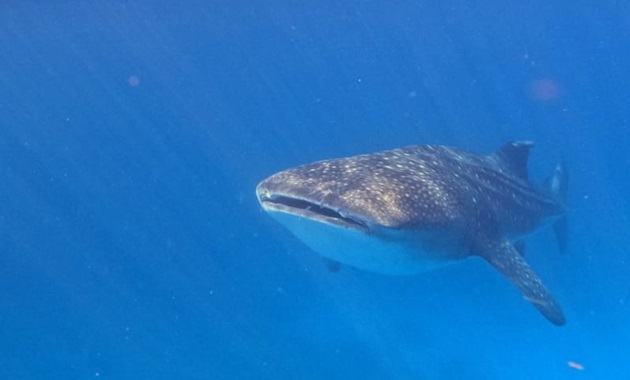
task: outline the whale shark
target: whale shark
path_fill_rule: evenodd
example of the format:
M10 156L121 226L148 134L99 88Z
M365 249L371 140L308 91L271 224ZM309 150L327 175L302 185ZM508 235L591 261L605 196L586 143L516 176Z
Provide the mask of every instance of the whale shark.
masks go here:
M490 155L481 155L459 148L437 145L418 145L349 157L325 160L291 168L272 175L258 184L256 192L260 205L306 245L332 263L339 263L374 272L395 275L412 275L432 270L476 256L483 259L513 283L536 309L554 325L564 325L566 320L562 309L540 278L525 260L523 239L544 225L553 224L561 250L566 248L566 219L565 200L568 175L564 162L558 163L553 175L545 184L535 185L529 182L527 164L533 142L512 140Z

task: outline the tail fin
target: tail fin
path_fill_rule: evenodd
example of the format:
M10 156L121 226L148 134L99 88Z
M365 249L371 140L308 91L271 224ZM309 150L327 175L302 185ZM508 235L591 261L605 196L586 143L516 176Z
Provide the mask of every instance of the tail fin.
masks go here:
M568 182L569 178L567 166L564 161L560 161L555 168L554 174L550 182L550 191L564 204L566 204L568 188ZM568 244L568 222L566 214L553 224L554 231L560 252L565 254Z

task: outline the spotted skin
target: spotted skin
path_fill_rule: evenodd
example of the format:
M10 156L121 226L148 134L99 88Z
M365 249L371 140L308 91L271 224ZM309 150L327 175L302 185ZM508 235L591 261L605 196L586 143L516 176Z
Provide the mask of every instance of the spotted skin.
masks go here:
M486 156L451 147L428 145L413 146L370 154L322 161L292 168L278 173L261 182L257 188L258 198L265 209L287 213L347 228L360 228L362 233L382 236L400 236L391 231L403 232L408 236L432 233L433 239L423 239L418 248L431 251L445 261L454 261L470 256L482 257L517 286L528 300L554 324L561 325L566 321L561 310L541 281L510 242L529 234L546 221L564 215L563 203L548 190L532 186L528 181L526 168L529 151L532 146L531 142L512 142L505 145L494 154Z
M491 240L487 239L481 239L476 242L474 252L484 259L511 281L522 292L524 299L528 301L546 317L551 322L556 325L563 325L567 322L561 308L536 274L510 242L502 239Z

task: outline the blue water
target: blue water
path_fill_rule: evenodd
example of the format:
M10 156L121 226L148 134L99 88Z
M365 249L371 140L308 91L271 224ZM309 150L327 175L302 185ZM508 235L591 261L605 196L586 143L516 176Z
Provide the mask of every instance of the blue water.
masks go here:
M618 1L305 1L10 1L0 3L0 379L625 379L630 378L630 258L629 169L630 105L630 4ZM531 177L542 182L559 158L567 158L571 171L569 210L571 241L567 255L559 255L550 231L542 231L528 241L527 258L563 305L569 323L561 329L550 324L531 307L511 284L476 258L420 277L389 277L346 268L330 274L318 257L260 210L253 192L258 181L277 171L306 162L415 144L447 144L487 153L512 139L536 140L530 164Z

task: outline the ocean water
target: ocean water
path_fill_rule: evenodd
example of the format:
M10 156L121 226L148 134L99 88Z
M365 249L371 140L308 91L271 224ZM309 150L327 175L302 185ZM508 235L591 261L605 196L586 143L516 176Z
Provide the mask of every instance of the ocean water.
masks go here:
M307 1L151 1L8 0L0 3L0 379L630 379L630 262L629 203L630 77L630 4L619 1ZM303 163L414 144L449 144L488 154L508 140L535 140L529 176L543 182L559 159L567 159L571 174L569 194L570 242L568 253L559 255L550 232L544 229L528 240L527 258L557 297L568 317L566 327L554 327L538 314L507 280L476 258L423 276L391 277L345 268L330 274L317 256L262 211L254 195L255 184L274 172Z

